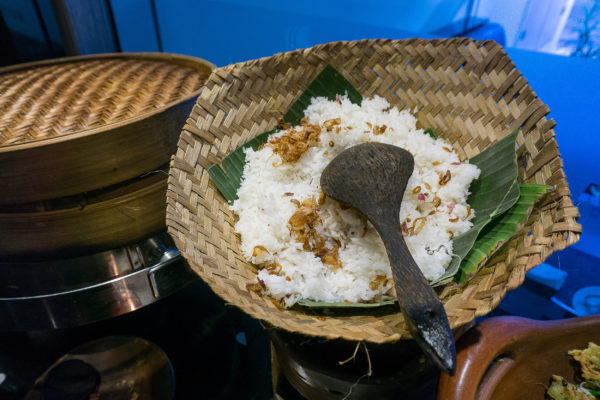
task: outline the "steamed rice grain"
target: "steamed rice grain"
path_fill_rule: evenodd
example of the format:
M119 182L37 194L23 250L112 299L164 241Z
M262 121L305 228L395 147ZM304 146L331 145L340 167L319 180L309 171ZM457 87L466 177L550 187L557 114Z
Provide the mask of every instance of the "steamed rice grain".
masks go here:
M434 280L442 276L452 257L452 237L469 230L474 213L466 202L470 183L480 175L477 166L461 161L450 145L442 139L435 139L416 127L416 118L407 111L391 107L385 99L377 97L362 100L361 106L353 104L344 96L333 102L323 98L314 98L305 112L306 122L322 128L317 142L312 141L304 153L294 162L285 162L270 143L287 134L285 129L271 135L269 142L258 150L247 149L242 182L237 199L230 208L240 217L234 228L241 236L241 249L245 258L260 267L257 278L264 284L266 293L289 307L302 298L328 302L363 302L376 301L393 288L391 270L383 243L373 226L358 212L344 207L330 198L319 204L315 203L321 196L320 177L323 170L334 157L347 148L362 143L374 141L396 145L409 151L415 159L415 168L406 188L399 216L407 245L414 259L427 279ZM309 248L319 241L329 253L327 257L319 256L300 241L290 225L290 218L297 213L303 201L308 201L315 219ZM325 261L334 257L338 264ZM303 127L294 127L297 132Z

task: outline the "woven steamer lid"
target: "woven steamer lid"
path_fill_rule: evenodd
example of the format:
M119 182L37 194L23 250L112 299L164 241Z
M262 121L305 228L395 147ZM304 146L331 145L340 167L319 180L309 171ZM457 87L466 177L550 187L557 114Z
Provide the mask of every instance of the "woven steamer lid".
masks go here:
M0 204L16 204L61 197L106 187L135 177L166 164L175 149L179 131L213 65L199 58L178 55L145 53L120 53L67 58L19 65L0 69L0 192Z
M492 310L507 292L522 283L526 271L539 264L554 252L576 242L581 233L577 209L573 206L553 131L554 121L545 119L549 109L536 95L499 44L490 41L478 42L469 39L415 40L370 40L331 43L228 66L214 71L202 91L181 136L176 154L171 163L168 193L167 226L178 247L194 269L224 300L277 327L309 335L382 343L410 337L405 322L400 312L374 313L360 311L352 315L331 315L324 319L301 311L278 309L268 297L249 292L245 286L255 280L256 268L244 260L239 249L240 240L234 231L235 217L209 177L207 169L230 152L255 136L276 126L277 121L328 62L343 74L364 97L379 95L400 108L416 110L420 126L430 126L453 145L463 159L470 158L519 127L518 147L519 181L525 183L545 183L557 187L535 209L523 229L514 237L466 284L447 284L440 293L451 325L455 329Z

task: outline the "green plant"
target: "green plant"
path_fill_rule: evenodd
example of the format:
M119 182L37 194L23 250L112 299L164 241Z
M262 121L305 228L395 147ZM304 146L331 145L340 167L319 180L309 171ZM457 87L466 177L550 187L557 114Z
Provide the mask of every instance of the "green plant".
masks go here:
M576 49L574 51L571 55L576 56L592 58L595 58L598 54L600 47L595 45L592 39L592 33L598 28L598 14L600 10L600 0L593 0L590 7L584 7L584 17L581 21L583 26L576 30L579 32Z

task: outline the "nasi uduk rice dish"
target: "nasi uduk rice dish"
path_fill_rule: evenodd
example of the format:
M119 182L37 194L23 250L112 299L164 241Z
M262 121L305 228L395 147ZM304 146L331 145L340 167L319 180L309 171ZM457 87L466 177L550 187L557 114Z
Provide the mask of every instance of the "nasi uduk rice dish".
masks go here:
M241 236L241 249L245 258L259 267L255 288L278 300L282 306L289 307L302 298L326 302L373 302L392 292L394 286L385 248L376 230L361 214L325 196L320 187L320 175L331 160L342 151L357 144L374 141L399 146L409 151L414 157L415 167L404 194L399 217L405 241L414 259L427 279L434 280L442 276L452 258L452 238L470 229L474 214L467 202L471 182L479 177L480 170L475 166L461 160L450 144L417 128L416 119L408 110L399 111L382 98L363 99L361 105L352 104L346 97L338 97L334 102L323 98L313 98L300 125L293 127L282 125L258 150L246 149L246 162L238 198L230 208L240 217L234 228Z

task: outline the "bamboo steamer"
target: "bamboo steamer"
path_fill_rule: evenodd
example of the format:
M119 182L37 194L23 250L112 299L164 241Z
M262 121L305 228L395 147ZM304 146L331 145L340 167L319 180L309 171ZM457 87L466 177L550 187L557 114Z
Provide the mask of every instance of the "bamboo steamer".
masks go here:
M52 200L21 205L0 207L0 232L8 232L0 243L0 253L7 259L34 259L55 258L59 256L77 256L102 251L140 240L164 230L165 220L165 202L167 183L165 170L159 170L145 177L125 182L103 190Z
M114 248L144 239L165 229L165 210L167 179L166 166L175 150L180 131L214 65L202 59L179 55L152 53L121 53L66 58L19 65L0 69L0 226L0 260L45 259L74 256Z
M191 110L203 84L215 65L201 59L179 55L155 53L123 53L74 57L24 64L0 69L0 194L0 205L28 203L78 194L106 187L134 178L168 163L171 154L175 151L180 129Z

